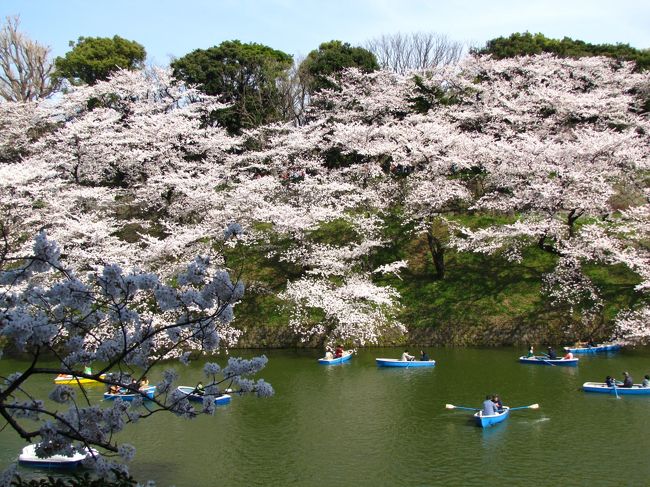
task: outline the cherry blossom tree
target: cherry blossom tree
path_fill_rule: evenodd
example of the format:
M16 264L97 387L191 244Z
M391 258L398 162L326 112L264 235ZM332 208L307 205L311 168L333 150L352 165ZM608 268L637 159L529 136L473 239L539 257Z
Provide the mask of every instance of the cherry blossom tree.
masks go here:
M340 76L336 90L320 90L302 125L269 124L231 138L221 127L208 125L205 115L219 102L186 85L171 83L169 71L118 72L108 81L74 89L55 101L3 107L0 146L11 163L0 165L0 205L5 225L20 224L26 235L43 229L75 255L74 271L101 268L106 261L155 272L164 279L176 274L178 262L209 251L222 239L222 228L235 221L242 225L234 241L276 263L287 263L297 269L280 294L296 315L291 324L301 337L334 337L371 343L398 325L398 296L391 287L377 284L380 271L403 268L403 261L370 263L380 248L391 244L385 219L399 216L406 227L426 237L438 276L444 276L446 252L479 252L519 262L532 246L554 256L557 267L543 282L550 303L568 302L569 309L590 316L600 313L600 292L584 271L585 264L624 264L646 282L648 274L641 221L647 198L643 176L648 164L648 120L642 105L648 74L634 73L629 65L600 58L560 59L547 55L496 61L487 57L475 57L413 77L382 71L365 74L351 68ZM469 227L463 217L477 214L499 216L491 226ZM23 238L10 242L24 253L29 249ZM330 297L314 300L308 290ZM223 254L215 263L228 267ZM346 232L331 231L337 225Z
M254 381L247 377L260 371L268 360L263 356L248 360L230 358L224 369L213 363L206 363L204 371L209 380L204 401L200 408L195 408L175 388L176 373L167 369L157 386L153 400L143 403L144 395L130 404L119 400L105 408L91 403L81 383L78 389L65 385L55 385L48 398L60 405L53 409L31 392L30 380L43 375L68 374L123 388L138 394L125 373L141 378L163 360L175 358L187 364L193 352L212 352L236 342L239 332L232 327L233 307L242 297L245 285L214 264L208 256L197 257L178 274L175 286L166 285L155 274L136 271L125 271L119 265L108 264L84 277L66 267L61 248L42 233L35 239L31 255L16 258L5 246L0 261L0 333L8 345L30 357L25 368L2 378L0 390L0 416L25 440L37 442L37 455L69 454L93 446L101 448L103 455L96 455L88 462L102 474L125 469L124 465L111 461L111 453L119 455L119 461L130 461L135 451L130 445L116 443L114 435L130 423L163 410L189 419L200 413L214 413L214 398L220 394L220 383L233 384L243 392L253 392L262 397L274 394L271 386L262 379ZM61 366L55 367L41 365L47 355L56 356ZM232 238L238 227L232 226L225 231L225 238ZM86 372L84 366L96 365L96 372Z

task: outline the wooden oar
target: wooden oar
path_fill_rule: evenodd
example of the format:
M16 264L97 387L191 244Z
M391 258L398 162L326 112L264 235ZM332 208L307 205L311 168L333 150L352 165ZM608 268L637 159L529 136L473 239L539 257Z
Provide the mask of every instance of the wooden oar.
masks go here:
M510 408L510 411L524 409L539 409L539 404L531 404L533 405L517 407Z
M446 404L445 407L447 409L460 409L465 410L478 411L482 409L483 408L475 408L471 407L457 406L450 404Z

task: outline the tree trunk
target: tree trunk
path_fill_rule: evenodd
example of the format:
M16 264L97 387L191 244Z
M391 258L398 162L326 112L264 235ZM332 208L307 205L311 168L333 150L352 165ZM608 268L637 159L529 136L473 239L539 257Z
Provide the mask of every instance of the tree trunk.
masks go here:
M427 238L428 244L432 257L433 262L436 270L436 277L441 280L444 279L445 271L445 264L444 259L445 247L443 243L440 239L433 235L432 229L430 226L427 232Z

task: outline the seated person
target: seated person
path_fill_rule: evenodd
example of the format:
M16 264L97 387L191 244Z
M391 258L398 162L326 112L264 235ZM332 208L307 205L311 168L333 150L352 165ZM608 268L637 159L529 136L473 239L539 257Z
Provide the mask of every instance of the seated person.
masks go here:
M420 354L420 361L429 361L430 359L427 353L423 351L421 351Z
M492 401L492 396L488 395L487 394L486 399L483 403L483 408L480 413L484 416L488 416L498 414L498 412L496 404Z
M120 386L116 385L110 385L108 391L111 394L119 394L121 393L121 389Z
M203 386L202 382L198 382L193 392L195 394L202 396L205 394L204 386Z
M531 345L529 348L527 353L526 358L530 358L534 357L534 347Z
M562 359L566 360L570 360L574 359L574 356L572 352L568 351L567 352Z
M650 387L650 375L645 375L643 380L641 386L646 388L649 387Z
M615 381L614 378L608 375L605 380L605 384L609 387L613 387L615 385Z
M415 357L409 354L407 350L404 350L404 352L401 357L401 361L413 361Z
M631 388L633 385L633 380L632 378L627 371L623 373L624 377L622 387L627 388Z
M548 359L555 360L557 359L557 355L555 351L552 347L549 346L547 350Z
M327 360L331 360L335 357L334 356L333 352L330 346L327 346L326 348L325 357L323 357Z
M492 397L492 400L496 407L498 411L504 410L503 409L503 405L498 394L494 394Z
M335 355L334 353L335 358L339 358L343 356L344 352L342 345L338 345L335 350Z
M141 390L146 388L149 386L149 382L146 376L143 376L139 383L139 389Z

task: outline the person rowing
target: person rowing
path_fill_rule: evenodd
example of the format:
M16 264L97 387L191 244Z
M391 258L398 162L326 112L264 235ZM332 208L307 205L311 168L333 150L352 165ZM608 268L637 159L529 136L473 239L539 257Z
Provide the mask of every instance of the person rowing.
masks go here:
M409 354L408 351L409 350L404 350L404 351L401 357L401 361L412 361L416 358L415 357Z
M487 395L485 400L483 403L483 408L480 413L484 416L490 416L495 415L499 413L497 406L493 400L493 396Z

